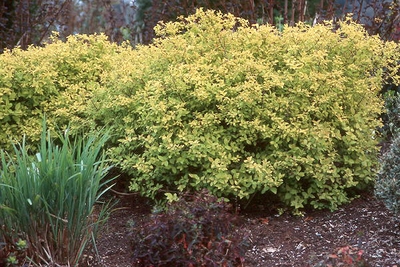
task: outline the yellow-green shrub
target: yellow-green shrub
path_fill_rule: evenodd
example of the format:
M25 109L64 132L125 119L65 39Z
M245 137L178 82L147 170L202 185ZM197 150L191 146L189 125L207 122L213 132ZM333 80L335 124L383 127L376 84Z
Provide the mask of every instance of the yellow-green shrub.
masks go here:
M87 124L91 121L82 120L84 111L91 104L92 92L101 89L101 74L111 68L112 55L122 48L110 43L105 35L94 35L90 36L79 35L69 37L67 41L63 42L54 37L51 43L43 47L31 47L26 50L16 48L11 51L7 51L0 55L0 147L5 148L10 148L10 139L20 140L25 133L31 140L38 140L40 136L42 114L47 111L49 120L57 119L60 124L67 123L72 120L80 124Z
M384 73L394 73L399 46L393 43L383 43L376 37L367 35L361 26L346 20L335 33L330 25L318 25L312 28L302 24L279 31L268 25L250 27L246 21L227 15L199 10L196 14L175 23L160 24L157 28L159 37L151 46L140 46L136 49L110 44L104 36L72 36L66 42L56 41L41 48L32 47L26 51L16 50L0 55L1 122L0 144L4 145L10 136L19 138L24 132L34 139L39 136L40 114L46 110L49 120L60 125L70 123L73 131L106 125L113 127L112 156L124 171L132 176L131 189L152 197L160 190L181 190L206 188L218 196L247 198L257 193L273 192L287 205L297 209L309 204L316 208L334 208L348 200L347 189L362 188L373 180L372 168L376 165L377 140L374 131L381 122L377 119L382 109L382 100L378 97Z
M282 33L270 26L249 26L246 21L227 15L199 10L196 14L174 23L161 24L156 27L159 37L151 46L142 46L124 56L131 66L123 65L109 73L106 86L114 90L100 96L104 101L101 111L93 116L100 116L102 122L115 126L115 133L122 134L118 146L113 149L113 156L132 177L131 189L153 197L160 189L179 190L207 188L219 196L235 196L247 198L256 193L274 192L286 204L297 209L309 204L313 207L335 209L338 205L348 201L347 189L362 188L373 180L372 168L376 165L377 140L374 131L380 124L378 117L382 109L382 100L378 96L382 82L383 67L390 71L398 45L391 43L384 43L374 36L368 36L361 26L346 20L335 33L330 25L318 25L312 28L302 24L284 29Z

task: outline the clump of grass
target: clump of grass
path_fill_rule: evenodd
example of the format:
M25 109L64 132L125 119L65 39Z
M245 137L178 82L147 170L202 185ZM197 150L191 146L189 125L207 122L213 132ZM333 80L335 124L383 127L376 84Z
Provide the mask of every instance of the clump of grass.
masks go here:
M37 153L28 150L24 139L21 144L14 145L13 154L0 150L0 226L0 235L6 243L13 243L20 238L27 241L26 260L50 266L57 264L77 266L85 248L90 241L94 243L99 226L108 218L111 203L99 203L100 197L109 189L108 185L111 179L104 179L111 167L107 164L107 160L103 151L103 146L109 137L107 132L85 136L71 137L67 132L59 134L56 139L52 137L44 122L39 149Z

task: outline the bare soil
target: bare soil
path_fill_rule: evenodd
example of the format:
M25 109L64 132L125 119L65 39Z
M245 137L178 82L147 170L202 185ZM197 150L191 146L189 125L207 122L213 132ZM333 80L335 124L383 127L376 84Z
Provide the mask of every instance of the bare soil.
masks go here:
M296 266L304 267L311 266L327 257L341 247L348 246L364 251L363 256L371 266L380 267L400 267L400 221L389 212L381 202L374 198L373 193L366 193L335 212L325 211L310 211L301 216L294 216L286 213L281 215L265 210L261 207L257 212L243 212L239 214L243 219L238 231L243 231L248 235L250 246L245 256L244 266L252 267L277 266L283 267ZM85 254L85 261L87 266L124 267L132 266L132 252L131 241L134 237L130 235L133 227L140 227L144 220L151 212L151 207L146 200L134 194L113 194L119 201L112 213L110 218L102 230L98 239L97 246L99 258L93 251Z

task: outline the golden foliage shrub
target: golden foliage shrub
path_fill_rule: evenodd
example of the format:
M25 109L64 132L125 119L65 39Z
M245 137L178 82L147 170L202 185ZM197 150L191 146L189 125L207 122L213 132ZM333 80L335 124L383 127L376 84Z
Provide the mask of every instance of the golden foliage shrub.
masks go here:
M374 130L382 123L378 119L383 107L383 100L378 96L385 77L390 76L397 82L399 44L383 42L376 36L369 36L362 27L348 20L341 23L336 31L329 24L310 27L304 24L286 28L281 32L269 25L250 25L245 20L211 11L198 10L196 14L172 23L160 23L156 28L158 37L152 45L135 47L109 45L104 38L87 36L73 37L65 43L56 42L43 48L34 48L1 55L0 85L6 89L7 117L0 118L6 125L10 134L20 133L22 129L34 132L38 130L30 120L44 109L57 124L69 122L72 130L88 129L106 125L113 128L111 155L123 170L132 176L130 189L152 198L161 190L207 189L217 196L247 198L255 194L274 193L283 203L297 211L305 206L334 209L349 200L349 191L363 188L372 182L377 161L377 137ZM33 109L27 108L18 113L17 105L25 105L14 96L15 92L26 93ZM18 122L14 114L21 114Z
M121 136L118 145L112 150L113 156L132 177L131 189L151 197L161 190L181 190L206 188L218 196L248 198L257 193L273 192L287 205L297 210L306 206L334 209L349 200L348 190L365 188L373 179L373 170L377 162L377 138L374 131L381 124L378 118L382 110L382 100L379 95L385 73L395 73L395 56L400 48L394 43L385 43L375 36L369 36L361 26L349 21L341 23L340 28L333 32L331 24L312 27L302 24L279 31L270 25L251 26L244 20L215 12L198 10L196 14L173 23L160 24L155 28L160 37L151 45L137 48L126 61L130 61L128 68L113 69L108 80L114 92L107 95L102 116L106 123L112 124Z
M101 87L101 74L110 69L113 55L123 48L109 43L105 35L95 35L89 36L77 35L70 36L65 43L60 40L54 35L51 42L44 47L31 47L26 50L16 48L11 51L6 51L0 55L0 147L5 148L10 148L10 141L20 141L24 134L32 141L39 141L43 113L48 112L49 120L54 122L56 117L59 123L66 124L72 120L78 125L83 126L91 122L83 119L85 111L91 105L92 93Z

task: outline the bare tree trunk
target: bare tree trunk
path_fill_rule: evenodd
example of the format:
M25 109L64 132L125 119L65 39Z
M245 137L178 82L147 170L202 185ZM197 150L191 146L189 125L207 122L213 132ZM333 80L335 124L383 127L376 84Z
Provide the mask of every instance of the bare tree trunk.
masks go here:
M15 37L13 32L14 26L14 18L15 14L14 9L14 5L12 0L4 0L0 5L0 53L2 53L4 49L9 48L11 48L10 44L14 43L14 39Z
M288 0L284 0L284 24L288 24Z
M274 0L269 0L269 22L270 24L274 24L274 13L273 15L274 9Z
M292 7L291 18L289 26L290 24L290 26L294 26L295 24L295 12L296 4L296 0L292 0Z

